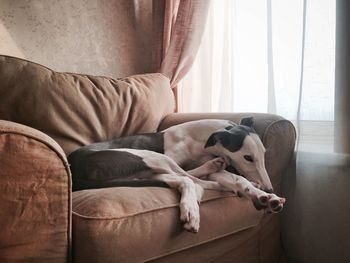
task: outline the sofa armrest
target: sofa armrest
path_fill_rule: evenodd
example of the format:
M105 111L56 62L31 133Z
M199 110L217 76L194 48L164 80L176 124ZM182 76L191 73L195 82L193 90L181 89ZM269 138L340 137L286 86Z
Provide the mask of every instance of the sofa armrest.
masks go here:
M60 146L52 139L43 133L29 127L12 122L0 120L0 262L68 262L70 257L71 229L71 177L69 167L64 153Z
M185 122L202 119L225 119L230 120L236 123L239 123L240 119L245 116L250 116L254 117L254 127L261 139L266 149L265 160L266 168L271 180L274 189L277 194L281 194L281 186L282 174L288 166L294 151L296 136L295 128L291 122L277 115L260 113L174 113L165 117L160 124L159 130L163 130L171 126Z

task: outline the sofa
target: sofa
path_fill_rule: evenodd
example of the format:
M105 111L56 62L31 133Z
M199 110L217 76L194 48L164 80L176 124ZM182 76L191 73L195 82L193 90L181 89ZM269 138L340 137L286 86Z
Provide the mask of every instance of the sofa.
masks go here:
M1 55L0 60L0 262L217 262L282 262L284 257L281 239L280 214L269 214L256 210L251 202L229 193L207 190L200 205L201 223L199 233L195 234L184 231L179 220L179 193L173 189L158 187L121 187L83 190L72 192L72 177L66 156L71 152L84 145L126 135L159 131L176 124L198 119L217 118L238 122L242 116L254 116L255 128L266 148L266 167L276 193L281 195L281 182L292 157L295 141L295 130L291 122L277 115L256 113L174 113L174 101L168 78L159 73L138 75L117 79L100 76L56 72L44 66L22 59Z

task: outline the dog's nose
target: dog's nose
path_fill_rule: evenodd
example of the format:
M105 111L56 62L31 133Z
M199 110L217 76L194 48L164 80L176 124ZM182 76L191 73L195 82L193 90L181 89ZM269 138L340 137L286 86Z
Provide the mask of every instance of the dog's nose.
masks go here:
M269 189L264 189L265 192L269 193L273 193L274 192L273 188Z

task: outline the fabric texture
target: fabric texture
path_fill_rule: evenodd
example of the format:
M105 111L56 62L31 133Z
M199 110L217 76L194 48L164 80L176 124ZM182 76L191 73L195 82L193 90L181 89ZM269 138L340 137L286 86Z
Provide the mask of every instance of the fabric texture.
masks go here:
M35 63L20 59L6 56L0 56L0 119L9 120L30 126L43 132L55 140L63 149L66 154L81 146L95 142L108 140L112 138L132 134L156 131L159 121L174 110L174 102L173 95L170 89L169 80L162 73L138 75L120 79L113 79L105 77L56 72Z
M64 153L57 143L46 135L34 129L16 123L0 120L0 212L0 262L66 262L70 259L71 231L71 180L69 168Z
M277 262L282 254L280 235L279 216L258 213L249 201L226 194L207 190L201 206L201 230L196 236L183 230L179 218L179 195L176 191L165 188L109 188L74 192L71 200L71 181L65 154L82 145L123 135L161 130L170 126L191 120L213 118L233 120L237 123L242 116L252 115L255 120L254 126L266 147L266 166L276 193L280 192L281 175L286 169L294 148L295 134L293 125L281 117L267 114L171 114L174 105L169 80L161 74L138 75L116 80L104 77L98 77L67 73L58 73L32 62L0 55L0 117L9 121L0 121L0 201L1 214L0 219L1 230L0 243L0 261L55 262L67 262L71 246L70 240L71 214L73 210L73 242L72 253L76 262L106 262L119 260L123 262L141 262L147 260L175 262L186 261L190 258L195 262L206 262L206 257L213 262L230 262L229 258L240 260L244 257L245 262Z
M224 194L216 191L206 191L200 206L201 216L201 227L198 234L194 234L184 231L179 220L179 210L178 206L179 198L178 191L169 189L153 187L143 188L111 188L73 192L73 216L74 262L98 262L102 257L104 262L144 262L151 259L165 256L180 251L256 226L260 221L262 214L255 209L251 202L245 199L241 199L229 193Z

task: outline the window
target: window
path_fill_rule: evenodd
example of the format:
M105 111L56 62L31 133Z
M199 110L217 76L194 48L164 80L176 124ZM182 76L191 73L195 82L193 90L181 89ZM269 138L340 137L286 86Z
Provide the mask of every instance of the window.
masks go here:
M320 139L329 146L321 146L324 151L333 151L333 145L328 143L332 141L334 114L334 80L335 58L335 1L323 0L221 0L211 2L206 29L200 49L192 69L182 82L182 86L180 90L180 112L266 112L278 114L293 121L300 120L300 144L308 149L317 151L321 148L316 146ZM314 143L312 138L317 139Z

